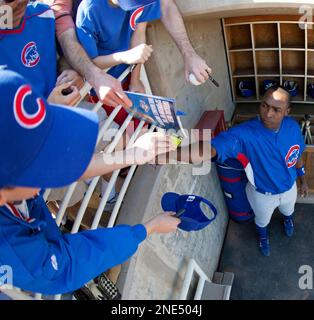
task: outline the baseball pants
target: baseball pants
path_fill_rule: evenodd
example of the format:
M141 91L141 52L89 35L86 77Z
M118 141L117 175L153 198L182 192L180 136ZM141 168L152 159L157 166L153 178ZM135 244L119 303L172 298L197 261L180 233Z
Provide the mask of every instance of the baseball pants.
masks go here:
M288 216L292 215L294 212L295 205L297 198L297 187L295 182L291 189L283 193L274 195L266 195L262 193L256 191L254 187L249 183L248 183L246 187L246 192L248 200L255 214L255 224L260 227L266 227L269 223L273 213L277 206L279 210L283 215Z

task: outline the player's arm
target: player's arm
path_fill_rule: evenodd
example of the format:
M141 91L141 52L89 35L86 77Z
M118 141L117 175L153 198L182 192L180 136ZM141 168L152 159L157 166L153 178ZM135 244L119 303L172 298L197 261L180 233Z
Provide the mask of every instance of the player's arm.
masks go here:
M216 157L217 153L215 148L211 146L211 144L206 141L198 141L187 146L179 147L177 149L166 154L159 155L156 159L156 164L169 164L169 163L173 164L177 161L178 162L193 164L197 165L201 163Z
M192 46L188 37L186 29L183 21L182 16L176 5L174 0L161 0L162 6L162 17L161 19L168 32L171 36L175 42L181 53L184 59L185 67L185 76L187 81L190 73L194 74L198 81L202 83L208 79L208 75L207 72L211 74L211 69L201 57L197 54Z
M299 193L301 197L307 197L308 195L309 189L306 181L305 174L304 163L302 158L301 156L298 160L297 164L296 162L296 167L298 179L300 184L299 185Z

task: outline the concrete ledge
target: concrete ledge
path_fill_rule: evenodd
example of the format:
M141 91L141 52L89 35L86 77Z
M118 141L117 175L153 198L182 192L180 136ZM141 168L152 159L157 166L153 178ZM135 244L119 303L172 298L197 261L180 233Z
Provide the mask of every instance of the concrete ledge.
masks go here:
M178 299L181 289L188 262L191 258L195 259L202 269L211 277L217 268L228 220L227 210L219 183L215 166L213 166L211 174L204 176L192 176L192 165L173 165L155 169L149 166L144 166L139 168L129 188L118 218L117 224L136 224L146 221L161 212L160 199L165 192L173 191L182 194L192 193L200 195L213 202L218 211L217 219L205 229L199 232L183 232L179 230L175 233L166 235L154 234L141 244L136 254L124 264L117 284L122 293L122 299L167 300Z
M190 16L206 14L223 17L234 16L249 14L286 14L290 13L294 14L298 14L299 6L306 5L314 6L314 0L302 1L294 0L276 0L272 1L254 0L215 0L211 1L199 0L188 1L184 0L177 0L176 2L184 16Z

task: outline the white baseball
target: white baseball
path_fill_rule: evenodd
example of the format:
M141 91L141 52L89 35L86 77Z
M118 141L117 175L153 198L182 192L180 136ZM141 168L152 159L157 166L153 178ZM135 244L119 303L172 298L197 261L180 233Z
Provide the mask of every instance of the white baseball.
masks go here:
M201 85L202 83L198 81L193 73L192 73L190 74L189 75L189 79L190 83L196 86Z

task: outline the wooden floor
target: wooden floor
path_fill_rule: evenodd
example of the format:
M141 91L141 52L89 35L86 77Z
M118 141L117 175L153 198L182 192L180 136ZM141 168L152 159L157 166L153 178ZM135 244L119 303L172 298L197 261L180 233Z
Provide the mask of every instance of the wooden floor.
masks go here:
M223 272L233 272L235 277L231 293L231 300L261 300L265 299L274 300L282 299L287 300L293 299L300 300L310 300L314 299L314 290L301 290L299 287L299 281L302 274L299 273L299 268L303 265L308 265L314 269L314 252L313 248L314 240L314 204L297 204L295 214L295 235L291 238L286 237L283 231L282 220L282 215L278 212L275 213L270 224L270 239L271 253L270 257L265 257L260 254L257 244L254 223L240 224L230 221L218 271Z

